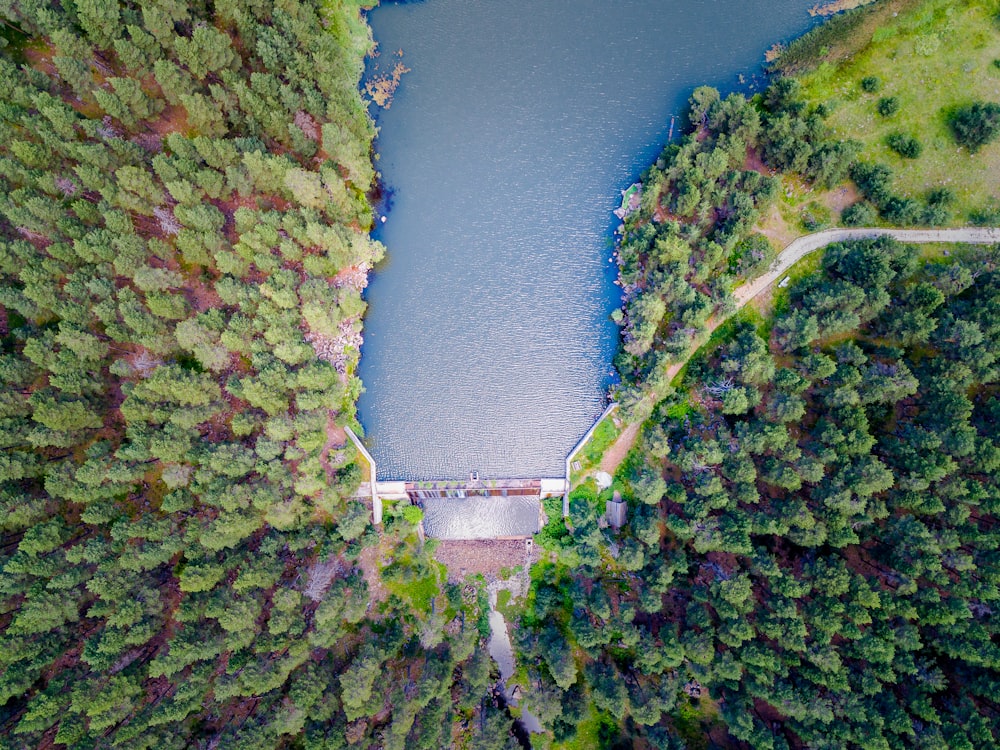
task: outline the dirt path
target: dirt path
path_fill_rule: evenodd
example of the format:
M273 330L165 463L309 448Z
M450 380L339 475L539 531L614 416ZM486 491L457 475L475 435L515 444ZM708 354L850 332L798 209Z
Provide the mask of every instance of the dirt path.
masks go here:
M989 228L967 227L952 229L898 229L874 228L831 229L799 237L786 246L778 255L768 272L734 290L733 295L737 311L784 276L793 265L806 256L830 244L848 240L887 236L903 242L916 243L1000 244L1000 227ZM601 470L613 474L634 444L639 434L640 424L629 424L603 456L600 465ZM672 380L700 346L692 346L684 360L670 366L667 371L667 381ZM706 341L713 331L729 317L725 316L711 319L699 337L701 341Z
M639 423L631 423L620 434L613 444L606 450L602 457L600 464L600 470L612 474L622 462L626 455L633 445L638 436L640 425Z

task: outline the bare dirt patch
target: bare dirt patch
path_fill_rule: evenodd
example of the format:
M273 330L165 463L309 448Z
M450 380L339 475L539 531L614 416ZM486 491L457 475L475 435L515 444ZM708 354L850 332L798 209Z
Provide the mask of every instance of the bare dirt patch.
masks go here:
M37 42L24 47L24 55L31 67L44 73L50 77L57 80L59 79L58 72L51 58L57 53L52 43L46 42L38 44Z
M332 479L336 470L333 465L340 465L338 453L346 447L348 438L344 429L335 423L333 411L328 416L326 427L326 442L322 451L320 460L328 478ZM334 457L331 462L331 453Z
M361 571L368 588L369 610L380 603L387 600L389 593L381 578L381 567L383 559L382 542L377 545L365 547L357 557L357 564Z
M820 202L838 215L842 213L844 209L858 201L861 197L853 183L837 189L824 192L819 198Z
M193 308L198 312L204 312L211 309L224 309L224 303L215 288L206 284L202 279L194 277L189 277L186 282L186 289L189 301Z
M187 118L187 111L182 105L167 105L158 118L148 123L148 126L151 131L162 138L172 133L186 133L190 128Z
M800 233L790 226L782 214L778 203L774 203L758 225L757 231L766 236L779 251L797 237Z

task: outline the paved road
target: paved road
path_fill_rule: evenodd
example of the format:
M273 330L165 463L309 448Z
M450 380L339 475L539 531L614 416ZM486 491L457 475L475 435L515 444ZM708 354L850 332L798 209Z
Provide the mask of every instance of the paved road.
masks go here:
M951 229L904 229L870 228L832 229L803 236L794 240L779 253L768 272L735 289L733 293L737 311L784 276L793 265L809 254L830 244L847 240L886 236L908 243L927 243L1000 244L1000 227L987 228L968 227ZM638 436L640 424L634 423L628 425L613 445L605 452L600 465L601 470L613 474L632 446ZM666 374L667 380L672 380L699 347L693 346L683 361L670 365ZM709 321L701 335L702 342L729 316L713 318Z
M971 227L952 229L893 229L875 228L831 229L799 237L781 251L767 273L735 289L733 293L738 309L776 282L797 262L807 255L832 243L848 240L884 236L889 236L900 241L912 243L930 243L934 242L980 244L1000 243L1000 228L987 228Z

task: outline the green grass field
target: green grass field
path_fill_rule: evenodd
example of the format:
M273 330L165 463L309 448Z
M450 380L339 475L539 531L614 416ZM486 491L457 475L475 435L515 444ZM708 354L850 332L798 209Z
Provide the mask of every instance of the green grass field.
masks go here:
M871 34L871 41L845 60L824 63L799 77L806 99L815 104L825 103L834 109L827 121L837 134L863 142L862 159L880 161L894 169L896 191L918 198L935 187L949 187L955 196L953 224L965 224L970 213L997 201L1000 193L996 176L1000 167L1000 139L973 155L955 144L948 126L948 113L955 107L979 100L1000 102L1000 8L994 0L925 0L890 18L873 30L866 28L858 33ZM916 137L924 147L920 157L905 160L886 145L886 138L894 132ZM897 113L885 118L876 111L880 98L896 97L900 106ZM879 90L865 93L860 81L867 76L879 78Z
M615 442L621 431L614 423L615 412L604 418L595 429L590 439L573 460L580 462L580 470L571 469L571 480L574 485L599 467L603 455L608 448Z

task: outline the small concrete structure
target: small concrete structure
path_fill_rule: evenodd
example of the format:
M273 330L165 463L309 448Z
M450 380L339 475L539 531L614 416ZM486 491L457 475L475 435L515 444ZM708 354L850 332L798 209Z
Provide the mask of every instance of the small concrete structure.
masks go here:
M405 481L378 481L376 485L378 495L384 499L401 500L409 499Z
M606 502L606 514L608 525L615 529L620 529L625 525L627 518L627 505L622 499L620 492L614 491L612 500Z
M426 501L455 500L486 500L491 498L500 503L507 500L522 499L533 501L541 515L541 499L562 495L563 518L569 516L569 492L571 485L571 470L580 463L573 460L587 443L602 420L610 416L619 405L612 401L565 459L565 476L533 479L482 479L477 472L471 472L468 480L407 481L403 480L388 481L378 480L375 460L351 428L345 428L347 435L370 466L371 482L361 484L362 493L371 495L373 524L382 524L383 500L406 500L424 508L426 513ZM542 524L538 523L532 531L517 529L511 537L521 538L537 532ZM629 193L629 200L638 201L638 184ZM620 502L622 522L615 529L624 524L625 504ZM607 482L610 476L600 471L602 481ZM494 536L484 535L474 538L499 538Z
M371 493L381 513L383 500L391 500L414 504L424 510L425 516L417 531L428 538L457 540L516 539L529 538L540 530L542 514L541 500L546 497L561 496L567 491L565 477L551 477L536 479L489 479L480 477L476 472L466 480L378 481L372 486L363 482L361 489L363 496Z
M540 494L542 498L563 495L567 490L565 477L559 477L557 478L542 478L540 481Z

